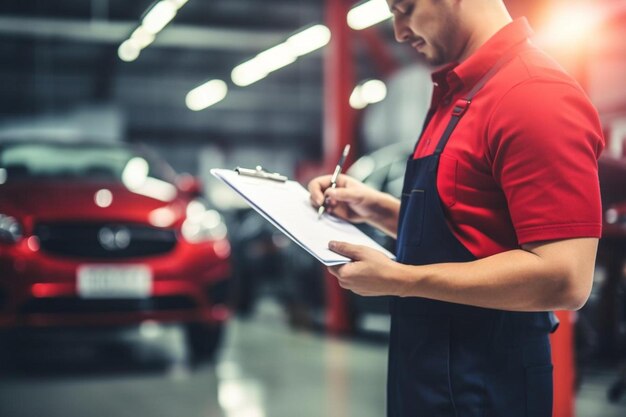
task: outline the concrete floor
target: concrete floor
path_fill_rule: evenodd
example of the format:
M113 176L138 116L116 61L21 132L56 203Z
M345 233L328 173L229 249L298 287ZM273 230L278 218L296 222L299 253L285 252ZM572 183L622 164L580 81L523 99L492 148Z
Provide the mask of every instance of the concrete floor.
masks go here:
M109 352L105 359L82 345L68 343L24 353L33 366L28 369L0 370L0 417L7 417L218 417L383 417L385 412L386 346L382 343L335 340L316 334L289 331L279 309L271 305L265 305L255 317L247 321L233 320L230 324L224 349L216 366L205 365L193 370L186 366L182 334L179 328L144 328L141 332L143 347L132 356ZM606 403L606 388L618 371L595 371L587 373L577 402L577 417L613 417L626 415L626 395L617 406Z

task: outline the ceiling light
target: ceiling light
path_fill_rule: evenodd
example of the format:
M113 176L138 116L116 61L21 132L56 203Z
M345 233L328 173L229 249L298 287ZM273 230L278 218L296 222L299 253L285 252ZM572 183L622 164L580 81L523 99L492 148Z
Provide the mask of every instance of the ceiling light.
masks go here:
M315 25L304 30L288 38L286 42L298 57L316 50L328 44L331 38L331 33L327 26L321 25Z
M363 109L369 104L380 102L386 97L387 89L385 83L379 80L369 80L355 87L349 99L350 106L355 109Z
M186 97L186 105L190 110L197 111L202 110L223 100L227 94L228 88L224 81L215 79L207 82L195 88L188 93Z
M131 62L137 59L140 53L141 49L138 44L135 40L130 39L125 41L119 46L118 51L118 55L120 59L126 62Z
M234 68L231 73L231 79L237 86L244 87L250 85L266 77L269 73L277 70L295 61L295 56L284 55L266 54L266 51L252 59L241 64ZM272 59L273 56L277 59Z
M370 0L353 8L348 12L347 19L348 24L352 29L361 30L374 25L380 22L388 19L392 17L386 0Z
M146 30L144 26L139 26L131 35L130 39L134 40L139 48L143 49L150 45L154 41L155 37L154 34L150 33Z
M179 9L183 6L189 1L187 0L169 0L170 3L174 4L174 6L178 9Z
M177 12L177 7L173 2L166 0L162 0L151 9L142 20L142 25L148 33L155 34L161 31L175 16Z
M268 73L277 70L294 62L297 57L290 45L286 43L282 43L263 52L257 55L255 59L260 67Z
M362 98L361 91L361 86L357 85L353 90L349 99L349 103L351 107L358 110L358 109L362 109L366 107L368 103Z
M134 30L130 38L123 42L118 49L118 56L123 60L127 62L134 61L139 56L140 52L154 41L156 34L162 30L176 15L178 10L188 2L188 0L161 0L152 7L145 15L142 20L142 24L138 28Z
M239 86L246 86L262 79L270 73L286 66L292 63L297 59L297 55L288 43L282 43L278 45L258 54L257 56L235 67L231 73L231 77L234 83Z
M264 78L268 75L268 72L262 70L261 66L254 59L241 64L234 68L231 73L232 82L241 87L244 87L252 84Z
M382 101L386 97L387 89L385 83L379 80L370 80L362 84L361 95L364 100L369 104L376 103Z
M315 25L293 35L284 42L258 54L257 56L235 67L231 73L232 81L237 85L243 87L250 85L264 78L270 73L286 66L292 63L299 57L316 50L328 44L331 36L330 31L325 25Z

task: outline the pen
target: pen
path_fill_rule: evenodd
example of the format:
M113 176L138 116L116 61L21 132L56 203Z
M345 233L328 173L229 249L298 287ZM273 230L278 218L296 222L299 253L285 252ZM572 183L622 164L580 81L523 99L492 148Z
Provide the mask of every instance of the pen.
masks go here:
M330 188L336 188L336 182L340 173L341 173L342 168L350 149L350 145L349 144L345 146L341 157L335 168L334 172L331 178L331 183ZM318 210L318 221L326 209L326 203L325 200Z

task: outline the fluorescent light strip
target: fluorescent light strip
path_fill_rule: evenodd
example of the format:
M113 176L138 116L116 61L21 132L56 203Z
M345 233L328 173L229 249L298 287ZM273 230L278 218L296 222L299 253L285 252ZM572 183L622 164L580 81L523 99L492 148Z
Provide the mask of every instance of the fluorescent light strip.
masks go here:
M151 44L154 40L156 35L169 23L173 20L180 8L186 4L189 0L161 0L152 7L145 15L140 26L132 33L131 37L122 43L118 49L118 57L124 61L129 62L136 60L142 50Z
M360 84L355 87L349 99L350 106L355 109L363 109L368 105L382 101L386 97L387 91L385 83L380 80L372 79Z
M350 96L349 101L350 106L355 109L362 109L366 107L368 103L364 101L364 100L361 93L361 89L362 89L361 85L357 85L353 90L353 91Z
M331 35L330 31L325 25L315 25L291 36L284 42L258 54L253 58L235 67L231 73L232 82L239 86L244 87L250 85L264 78L269 74L294 62L297 58L321 48L330 42Z
M386 85L382 80L373 79L369 80L362 84L361 93L362 98L368 103L371 104L376 103L382 101L386 97L387 91Z
M244 87L250 85L264 78L270 73L291 64L299 57L323 47L330 41L331 35L330 31L325 25L315 25L293 35L283 43L276 46L235 67L231 73L231 79L237 86ZM370 0L355 7L348 12L347 20L350 27L357 30L363 29L390 18L392 16L385 0Z
M126 62L131 62L137 59L140 53L141 48L139 46L136 41L131 39L127 39L121 44L118 49L118 55L120 59Z
M347 19L348 25L355 30L361 30L369 27L388 19L392 17L386 0L370 0L353 8L348 12Z
M195 111L199 111L217 103L225 98L228 88L225 82L221 80L215 79L203 84L195 88L188 93L186 97L186 104L189 109Z
M275 71L292 63L296 60L297 56L292 48L287 43L283 43L258 54L254 59L262 69L262 71L267 73Z
M175 4L168 0L162 0L153 7L145 16L142 21L142 27L149 33L153 35L161 31L176 15L178 10Z
M183 6L189 1L187 0L169 0L177 9L177 10L181 8Z
M143 26L140 26L132 33L130 39L135 41L139 45L140 49L143 49L150 45L154 40L155 38L154 34L149 33Z
M300 57L321 48L329 43L331 36L330 30L325 25L315 25L291 36L284 42L258 54L253 58L235 67L231 73L232 82L241 87L248 86L263 79L269 74L294 62ZM351 9L347 17L348 24L352 28L358 30L368 27L392 17L385 0L371 0ZM350 105L355 108L363 108L369 104L383 100L386 95L386 86L381 80L371 80L355 88L350 98ZM186 100L187 106L193 110L202 110L215 102L205 105L203 100L211 101L207 98L208 93L200 93L202 85L188 93ZM227 89L224 83L223 95L226 95ZM222 97L214 102L221 101Z
M323 47L328 44L331 38L331 33L327 26L318 24L293 35L287 39L286 43L298 56L302 56Z

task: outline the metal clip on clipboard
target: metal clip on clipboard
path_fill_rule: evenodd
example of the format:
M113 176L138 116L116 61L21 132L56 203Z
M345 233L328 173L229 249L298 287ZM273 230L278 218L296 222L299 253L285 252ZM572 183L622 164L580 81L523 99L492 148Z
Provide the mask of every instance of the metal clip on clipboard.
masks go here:
M235 168L235 171L240 175L248 176L253 177L265 179L280 182L286 182L288 179L288 177L277 173L271 173L264 170L261 166L257 166L255 169L251 169L239 167Z

